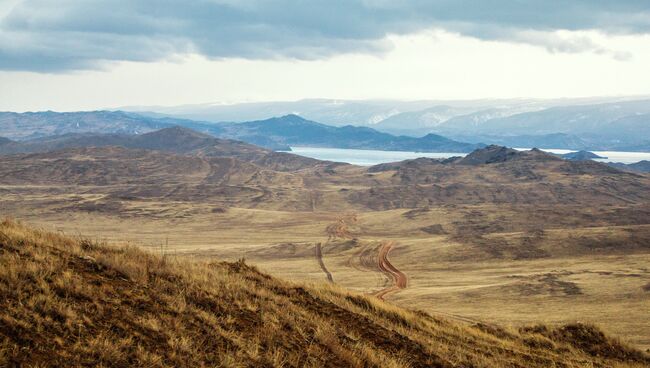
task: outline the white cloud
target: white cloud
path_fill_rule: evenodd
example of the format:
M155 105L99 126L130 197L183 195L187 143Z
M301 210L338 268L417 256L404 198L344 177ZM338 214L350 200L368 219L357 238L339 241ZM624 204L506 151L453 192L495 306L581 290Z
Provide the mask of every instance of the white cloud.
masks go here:
M615 95L650 94L650 74L646 71L650 62L650 36L609 35L593 31L560 35L572 39L586 38L605 50L634 51L634 57L624 63L594 51L578 53L550 53L539 47L503 41L484 41L440 30L430 30L407 36L389 36L388 41L395 45L391 51L381 56L361 54L344 54L320 60L256 60L236 59L210 60L200 55L178 56L175 61L147 62L118 62L105 71L80 71L72 73L50 74L27 72L0 72L0 110L75 110L137 105L173 105L220 101L230 102L284 100L324 97L344 99L386 98L409 99L449 99Z
M390 50L392 45L385 40L387 35L408 35L435 27L484 40L502 40L539 45L554 52L600 52L623 58L625 53L613 52L585 38L563 37L557 31L597 31L603 33L639 35L650 33L650 3L646 0L589 1L585 0L568 0L560 3L544 0L513 1L509 0L410 0L389 2L382 0L334 0L324 1L272 0L223 1L151 0L23 0L14 4L0 21L0 69L54 72L105 67L107 61L161 61L178 54L196 53L208 58L285 59L317 60L348 53L382 54Z

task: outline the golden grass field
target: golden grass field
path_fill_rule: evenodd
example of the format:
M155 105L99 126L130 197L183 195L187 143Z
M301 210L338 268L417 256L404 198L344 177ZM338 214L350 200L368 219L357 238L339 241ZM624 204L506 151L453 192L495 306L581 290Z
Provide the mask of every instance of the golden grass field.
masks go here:
M111 246L84 238L35 229L11 220L0 220L0 324L0 366L40 366L253 367L385 367L391 368L447 367L643 367L650 363L650 356L634 349L588 324L573 323L561 326L531 325L516 329L481 323L462 323L446 317L403 308L330 284L283 281L269 276L244 262L196 261L144 252L138 247Z
M392 280L376 268L376 255L382 241L390 240L396 243L389 256L392 263L408 276L408 287L386 296L390 302L465 321L494 322L515 327L536 322L555 324L574 322L596 323L605 330L642 349L650 349L650 291L643 288L650 283L650 251L637 246L626 252L603 248L579 248L579 242L611 238L616 240L635 232L640 237L650 235L650 225L590 227L565 229L545 229L543 235L520 232L490 233L489 238L504 241L525 237L539 237L537 248L549 255L544 257L494 257L488 252L469 248L466 241L443 234L432 234L416 230L432 223L450 226L460 209L438 208L408 219L409 210L393 210L356 213L356 222L349 221L350 215L331 212L292 212L231 208L224 213L212 213L198 205L174 204L172 208L182 214L185 208L190 214L170 219L141 216L123 217L81 212L41 213L32 210L13 213L16 217L65 234L81 234L113 243L126 242L180 258L227 260L233 261L242 258L275 276L291 280L328 282L316 256L316 244L322 244L323 261L336 284L352 290L371 294L391 285ZM330 225L338 223L340 219L348 220L348 234L343 237L331 237L327 230ZM489 213L498 209L479 207L470 210ZM158 206L151 203L147 207L152 210Z
M0 166L0 214L69 235L81 235L115 244L127 243L180 259L234 261L243 258L267 273L290 280L328 283L328 273L337 286L382 298L389 302L470 323L480 321L517 327L539 322L553 325L578 321L591 323L645 351L650 345L650 176L621 172L593 162L574 163L532 151L500 163L471 165L442 163L425 159L367 168L350 165L308 162L304 168L269 169L227 158L209 158L114 148L92 148L22 156L8 156ZM476 156L493 154L489 150Z

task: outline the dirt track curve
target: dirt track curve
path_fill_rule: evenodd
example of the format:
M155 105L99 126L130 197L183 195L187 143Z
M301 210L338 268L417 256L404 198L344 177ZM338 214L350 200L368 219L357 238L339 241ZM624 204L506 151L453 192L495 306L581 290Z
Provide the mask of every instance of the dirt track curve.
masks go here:
M338 239L352 239L353 237L349 229L349 225L357 222L357 214L348 214L340 217L333 223L327 226L325 232L328 237L327 241L324 245L328 245L329 243ZM315 249L315 256L320 267L325 274L329 282L334 282L332 274L330 273L325 264L323 258L322 249L323 245L317 242Z
M374 294L377 298L384 300L384 297L407 287L408 280L406 275L391 264L388 259L388 255L396 243L392 241L384 241L378 255L377 265L382 272L392 279L393 285L390 286L379 291Z

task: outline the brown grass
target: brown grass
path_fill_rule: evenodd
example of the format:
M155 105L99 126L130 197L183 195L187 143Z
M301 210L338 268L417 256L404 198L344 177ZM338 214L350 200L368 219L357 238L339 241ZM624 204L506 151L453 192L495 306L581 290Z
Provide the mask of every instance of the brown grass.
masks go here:
M6 220L0 223L0 366L127 366L300 367L549 367L641 367L650 364L649 357L605 336L596 327L577 324L556 328L540 327L515 331L495 327L469 326L383 303L375 298L347 291L332 285L308 285L285 282L264 274L244 262L201 263L162 257L131 247L113 247L30 228L14 221Z

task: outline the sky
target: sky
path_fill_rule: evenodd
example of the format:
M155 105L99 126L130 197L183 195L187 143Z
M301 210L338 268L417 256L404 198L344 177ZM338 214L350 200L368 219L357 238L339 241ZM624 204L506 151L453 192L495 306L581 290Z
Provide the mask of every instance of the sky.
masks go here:
M560 2L533 0L415 0L411 1L367 0L292 1L277 0L0 0L0 110L13 111L55 110L60 111L87 110L125 106L298 100L308 98L417 100L421 99L538 98L649 95L650 85L650 0L568 0Z

